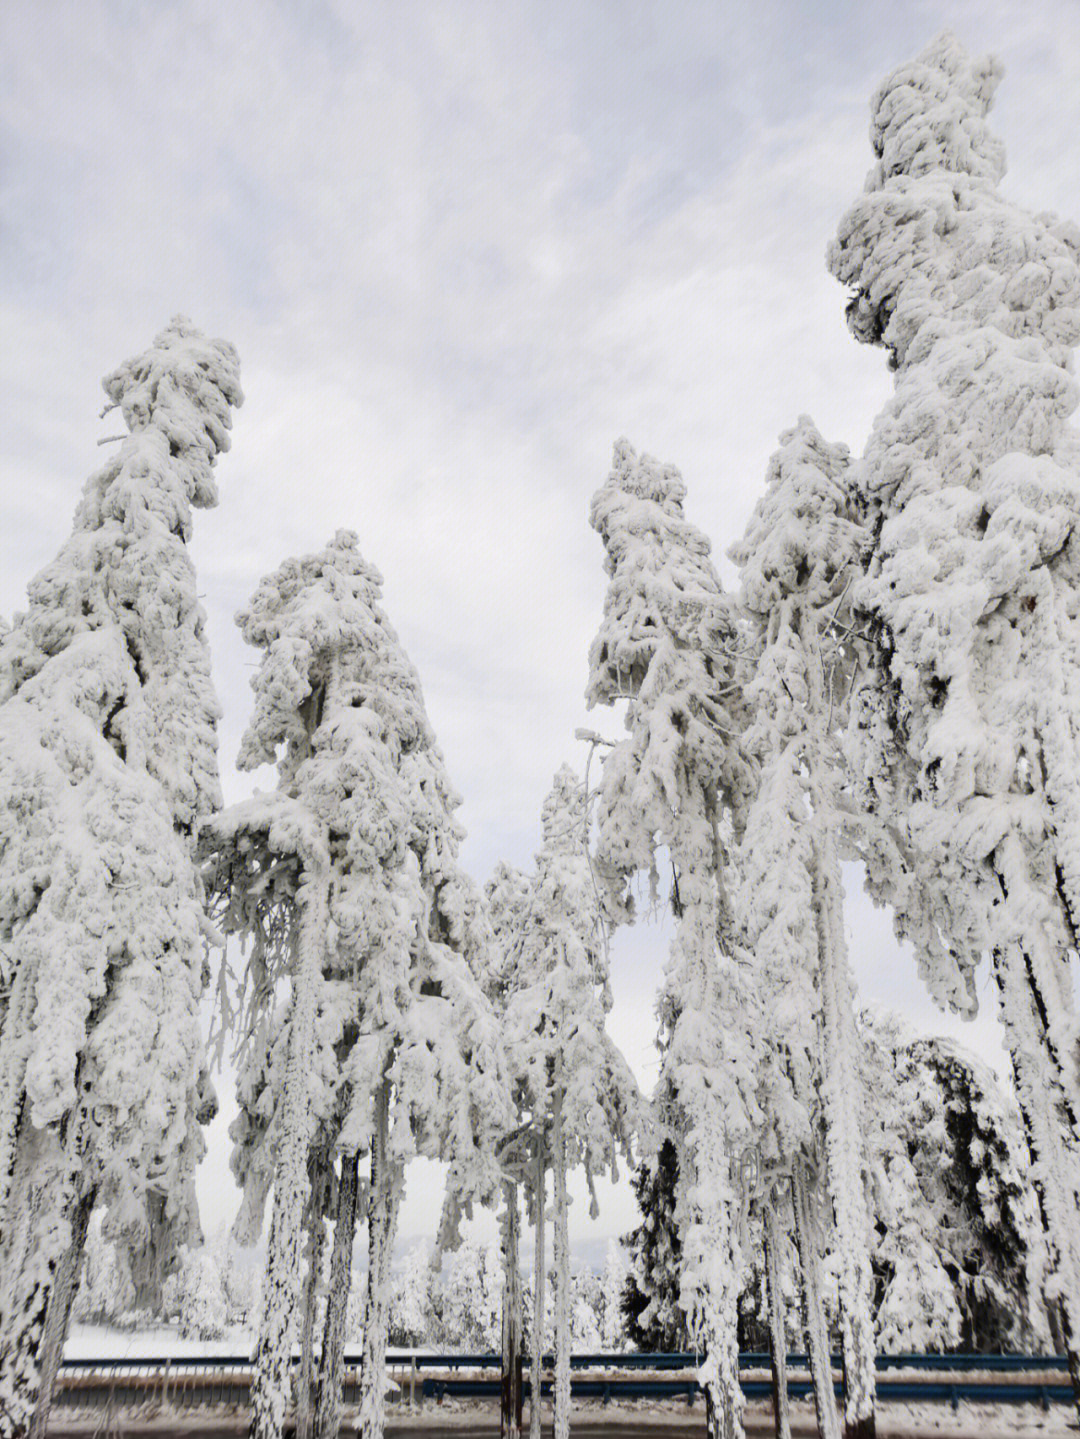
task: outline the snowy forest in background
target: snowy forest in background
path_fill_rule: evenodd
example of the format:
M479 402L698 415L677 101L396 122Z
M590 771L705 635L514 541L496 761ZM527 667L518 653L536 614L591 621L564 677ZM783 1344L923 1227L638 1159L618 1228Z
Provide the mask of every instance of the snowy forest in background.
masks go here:
M386 1342L487 1345L542 1311L555 1352L556 1427L566 1433L570 1347L680 1340L699 1351L715 1433L741 1432L736 1350L753 1336L808 1343L821 1433L840 1432L825 1378L831 1330L840 1334L848 1380L846 1433L873 1434L875 1350L970 1345L1065 1349L1080 1386L1080 1036L1075 997L1078 849L1075 519L1080 468L1071 351L1080 336L1080 230L1002 197L1003 149L984 119L1001 73L945 36L888 79L873 101L874 169L828 251L856 339L885 349L894 389L860 457L803 418L781 436L723 589L681 473L620 441L589 518L602 543L608 588L578 662L596 728L570 733L544 806L533 868L499 861L483 886L464 867L457 797L413 665L386 614L382 579L349 529L269 572L236 618L254 659L239 765L259 782L225 805L217 770L219 709L192 556L193 510L212 509L240 390L237 351L179 319L105 381L115 454L87 483L71 535L0 636L0 927L4 1008L0 1062L0 1434L42 1425L68 1321L163 1315L197 1336L241 1325L255 1340L254 1434L279 1435L290 1398L289 1355L301 1345L297 1408L306 1432L337 1433L343 1345L363 1343L362 1431L381 1434ZM852 984L843 893L857 862L941 1009L973 1016L984 965L1000 1004L1013 1089L954 1041L926 1039L881 1010L861 1012ZM608 1031L619 930L647 910L667 910L670 951L659 982L660 1069L647 1095ZM594 1183L632 1167L648 1233L609 1249L602 1273L572 1272L568 1175ZM216 1107L214 1058L236 1086L232 1166L244 1196L233 1236L202 1245L194 1179ZM411 1163L439 1160L446 1185L433 1248L394 1253ZM498 1215L499 1248L461 1234L477 1207ZM530 1225L536 1234L528 1278L518 1245Z

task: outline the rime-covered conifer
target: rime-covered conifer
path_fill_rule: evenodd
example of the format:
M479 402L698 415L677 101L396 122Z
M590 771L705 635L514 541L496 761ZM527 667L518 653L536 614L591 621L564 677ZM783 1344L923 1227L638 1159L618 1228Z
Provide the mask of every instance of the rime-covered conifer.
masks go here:
M366 1211L369 1251L360 1427L367 1439L382 1435L390 1263L406 1164L414 1155L449 1159L454 1189L466 1199L489 1192L496 1179L493 1142L506 1118L496 1026L477 977L485 967L487 935L478 893L456 863L461 831L452 814L457 804L427 717L417 676L379 605L382 577L360 557L353 533L341 531L323 552L287 562L263 582L239 620L245 638L264 653L253 683L257 704L240 753L243 768L277 761L278 788L226 811L213 828L210 869L228 929L253 939L233 1165L245 1189L245 1223L254 1228L272 1183L274 1200L253 1385L253 1435L279 1436L287 1403L289 1359L298 1324L304 1217L311 1190L311 1164L338 1162L336 1227L315 1419L319 1439L333 1439L340 1421L341 1369L353 1234L360 1194L359 1155L367 1155Z
M686 1314L679 1306L679 1279L681 1268L681 1246L675 1224L677 1165L676 1147L670 1139L665 1138L654 1153L643 1160L630 1179L643 1221L621 1241L630 1254L629 1272L623 1286L622 1307L625 1330L633 1347L644 1351L683 1352L690 1348Z
M827 444L808 418L802 417L770 461L767 494L759 501L742 541L730 553L741 569L742 602L752 620L756 670L745 694L754 716L743 743L759 764L757 792L749 805L738 861L741 922L767 1002L762 1007L762 1102L769 1120L763 1164L783 1169L796 1182L821 1168L817 1147L818 1120L824 1118L824 1167L833 1209L847 1384L846 1429L850 1436L874 1433L875 1358L862 1093L853 991L843 925L841 763L837 734L842 728L853 666L848 595L859 575L866 536L857 516L846 447ZM812 1353L821 1394L825 1393L829 1353ZM806 1304L818 1308L821 1301L807 1273ZM811 1338L822 1330L819 1320L808 1322Z
M877 1195L874 1264L878 1284L876 1323L885 1352L959 1349L1021 1352L1039 1344L1044 1328L1037 1285L1042 1246L1034 1196L1026 1179L1020 1118L988 1068L955 1041L915 1035L893 1015L866 1013L861 1020L863 1060L871 1102L868 1144Z
M709 541L683 517L684 484L677 470L636 453L620 440L609 479L591 502L591 523L603 538L609 582L601 628L590 650L589 704L626 702L626 737L605 756L598 811L598 860L614 903L628 910L626 885L639 870L657 879L658 854L666 847L673 867L671 902L678 921L660 997L662 1068L658 1093L661 1116L676 1145L678 1165L677 1220L682 1246L681 1298L695 1343L705 1354L701 1378L710 1404L710 1429L726 1438L742 1434L742 1395L738 1380L737 1305L743 1261L738 1229L742 1202L737 1171L737 1158L755 1142L760 1120L755 1094L757 1010L754 989L734 953L734 932L727 896L727 834L740 823L750 778L738 745L741 719L737 653L741 645L733 614L709 557Z
M104 1206L106 1232L135 1258L135 1283L146 1299L156 1295L179 1245L198 1235L192 1171L204 1148L200 1125L212 1112L198 1018L207 923L192 850L201 824L219 802L215 732L218 713L188 542L194 508L216 504L213 464L229 444L230 409L241 402L236 351L176 318L144 353L107 377L103 387L129 430L114 457L86 483L71 539L29 586L29 606L0 639L0 977L6 998L0 1035L0 1435L24 1433L39 1395L41 1364L58 1362L91 1206Z
M568 766L561 767L543 807L543 840L526 896L514 915L512 873L501 869L502 910L499 928L517 927L517 938L503 947L512 957L517 972L503 1011L503 1033L511 1082L518 1088L520 1105L529 1115L539 1149L539 1173L552 1170L555 1280L554 1348L555 1360L554 1417L557 1439L569 1434L569 1369L572 1311L566 1175L574 1168L583 1167L591 1190L595 1176L616 1172L619 1149L628 1157L640 1121L638 1089L625 1060L604 1030L611 994L597 895L587 849L586 797L582 783ZM534 1186L534 1206L538 1212L544 1201L542 1180Z
M877 158L863 196L845 216L829 253L830 270L853 292L847 314L856 337L887 348L896 391L876 424L858 472L877 520L872 568L853 598L878 644L878 662L854 692L851 764L864 781L863 802L879 817L881 843L869 866L873 891L894 905L898 930L912 941L930 987L942 1002L973 1012L976 964L989 951L1053 1258L1053 1284L1061 1298L1078 1406L1080 1399L1080 1081L1076 1065L1079 1022L1069 967L1080 919L1080 528L1080 441L1069 421L1079 401L1070 355L1080 336L1080 231L1048 215L1031 216L999 194L1005 152L985 120L1001 71L992 59L972 61L947 33L885 81L873 101L871 135Z
M499 1216L502 1242L503 1274L502 1373L503 1384L501 1421L505 1439L520 1439L522 1391L519 1363L524 1335L524 1292L519 1272L522 1191L535 1221L534 1291L541 1295L540 1325L534 1322L530 1345L532 1394L540 1394L543 1342L544 1243L546 1151L543 1115L535 1122L511 1047L507 1054L506 1076L510 1086L513 1127L500 1143L500 1159L504 1174L503 1205ZM530 981L522 958L528 910L534 896L531 876L501 861L484 889L493 938L484 989L501 1020L518 988ZM540 1427L540 1405L531 1406L530 1427L535 1439Z

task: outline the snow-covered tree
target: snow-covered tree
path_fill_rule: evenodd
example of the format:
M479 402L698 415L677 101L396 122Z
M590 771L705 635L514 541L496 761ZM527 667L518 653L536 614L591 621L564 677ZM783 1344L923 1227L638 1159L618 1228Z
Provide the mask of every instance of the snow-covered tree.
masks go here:
M623 1298L630 1272L630 1268L624 1248L617 1240L611 1239L608 1243L601 1279L600 1302L601 1348L607 1352L622 1350L626 1342L626 1324L623 1309Z
M853 990L843 926L841 764L838 742L853 670L848 593L860 575L866 536L857 516L846 447L827 444L807 417L802 417L770 461L767 493L758 503L742 541L730 551L741 570L742 602L752 619L756 670L745 692L754 717L743 743L760 765L757 791L749 807L738 859L740 915L762 993L761 1097L769 1122L761 1163L802 1183L808 1164L819 1170L816 1139L819 1115L824 1117L825 1171L833 1207L847 1385L846 1428L849 1437L874 1433L875 1357L863 1110ZM812 1353L818 1396L831 1408L831 1367L828 1350ZM819 1310L822 1296L810 1284L805 1304ZM822 1415L829 1433L836 1427L829 1414Z
M224 1335L228 1318L228 1306L223 1273L215 1255L205 1246L182 1250L177 1268L163 1286L163 1314L176 1320L181 1336L199 1339L218 1339Z
M544 1260L544 1135L534 1127L522 1078L508 1055L506 1071L514 1126L500 1143L500 1162L504 1173L502 1209L500 1215L503 1267L503 1316L501 1342L503 1384L501 1421L505 1439L518 1439L522 1404L520 1360L525 1331L524 1294L520 1271L521 1200L522 1190L536 1220L533 1286L541 1291ZM512 997L529 976L521 962L527 912L533 896L532 879L522 871L500 861L484 889L492 936L484 988L501 1022ZM532 1393L539 1394L542 1340L534 1330L532 1342ZM533 1405L529 1422L534 1433L539 1428L539 1403Z
M681 1269L681 1245L675 1223L676 1190L678 1170L676 1145L666 1137L653 1154L646 1156L630 1178L643 1222L621 1240L630 1257L629 1272L623 1287L622 1308L625 1330L632 1347L645 1351L684 1352L691 1347L685 1312L679 1306L679 1285Z
M279 1436L287 1397L290 1351L298 1330L301 1264L312 1178L339 1159L335 1231L315 1424L321 1439L332 1439L340 1422L341 1368L357 1205L366 1211L369 1253L361 1429L366 1436L381 1435L390 1265L406 1163L415 1155L449 1159L454 1190L465 1199L488 1193L497 1180L493 1147L506 1111L497 1030L477 977L485 967L487 936L479 896L455 860L462 833L452 815L456 804L424 708L418 678L378 604L382 577L360 557L353 533L342 531L322 553L288 561L262 584L239 620L246 640L261 650L254 716L242 742L241 767L277 761L278 788L235 806L216 821L211 842L213 886L222 899L224 928L252 939L233 1165L245 1189L245 1224L257 1224L271 1183L274 1199L253 1386L253 1434ZM370 1159L366 1193L358 1172L361 1153Z
M99 1210L90 1217L85 1243L83 1263L79 1284L71 1309L71 1319L76 1322L122 1325L135 1308L135 1290L126 1256L103 1236L103 1212Z
M570 1325L570 1347L572 1353L596 1353L602 1348L601 1315L601 1286L599 1277L592 1269L583 1266L573 1273L571 1280Z
M516 970L501 1019L509 1070L521 1107L529 1114L540 1161L533 1202L538 1219L544 1203L542 1173L550 1167L553 1185L554 1271L555 1433L561 1439L569 1432L572 1283L568 1229L567 1174L582 1166L591 1190L595 1176L617 1172L618 1151L629 1157L640 1122L640 1099L632 1072L604 1028L612 1002L599 905L588 854L586 797L583 784L567 765L557 772L542 811L543 838L526 901L517 907L518 936L502 946L511 956ZM501 888L511 894L499 914L499 927L505 934L514 915L513 897L523 895L504 868ZM538 1222L537 1253L542 1256Z
M421 1345L428 1341L433 1320L431 1301L431 1260L427 1243L421 1242L414 1245L404 1256L394 1275L388 1310L388 1341L391 1346L411 1348Z
M676 468L661 465L619 441L610 478L593 499L590 521L604 541L609 582L603 623L590 651L589 705L626 701L627 737L606 753L598 811L598 862L616 904L636 871L648 871L656 883L658 852L666 846L674 870L670 902L678 920L660 1001L663 1060L658 1092L660 1113L678 1148L677 1222L682 1246L681 1299L695 1345L706 1353L701 1375L710 1405L710 1426L726 1438L742 1434L742 1394L738 1383L737 1304L743 1259L739 1237L742 1204L736 1159L755 1142L760 1120L755 1094L756 998L748 976L734 955L725 836L740 824L750 776L737 743L743 727L737 653L741 644L733 614L709 557L710 543L683 517L684 484Z
M130 430L115 456L86 483L71 539L29 586L29 606L0 639L0 987L5 996L0 1037L0 1435L24 1433L42 1386L42 1367L58 1363L90 1212L104 1206L106 1233L130 1252L142 1303L154 1298L180 1244L197 1237L192 1172L204 1149L200 1126L212 1113L199 1026L206 919L192 851L201 824L219 802L215 730L218 713L188 542L194 508L216 504L213 464L229 442L230 409L241 401L236 352L178 318L139 356L105 378L104 388Z
M442 1322L446 1342L464 1351L497 1353L500 1345L502 1320L503 1277L501 1256L497 1244L465 1240L454 1254L448 1266L449 1272L442 1286Z
M929 1349L1022 1350L1038 1343L1043 1328L1040 1298L1031 1286L1038 1273L1041 1247L1034 1197L1026 1178L1020 1120L988 1067L954 1041L916 1036L893 1015L863 1014L864 1065L872 1098L870 1148L878 1197L874 1265L878 1280L876 1320L883 1348L892 1353Z
M1079 1024L1070 966L1080 922L1080 569L1080 439L1069 420L1079 402L1070 353L1080 338L1080 231L1048 215L1031 216L998 193L1005 153L985 120L1001 71L993 59L972 61L948 33L885 81L873 101L871 134L877 161L828 254L831 272L853 292L847 316L857 338L886 347L895 376L895 394L878 420L857 473L878 520L870 575L853 590L854 605L877 642L877 663L855 690L851 764L864 781L863 800L880 820L880 846L869 867L873 893L894 905L898 931L913 942L921 968L938 1000L969 1013L975 1008L975 969L989 951L1053 1260L1052 1287L1061 1300L1078 1406L1080 1400L1080 1080L1077 1064Z

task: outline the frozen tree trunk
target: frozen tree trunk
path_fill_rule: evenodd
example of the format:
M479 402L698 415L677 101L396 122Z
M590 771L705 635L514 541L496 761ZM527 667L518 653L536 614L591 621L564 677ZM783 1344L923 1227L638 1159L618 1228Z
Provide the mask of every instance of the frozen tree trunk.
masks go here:
M856 1042L850 980L842 932L839 866L831 837L819 832L815 858L814 892L821 961L827 1168L835 1219L843 1343L847 1381L845 1439L872 1439L875 1432L876 1354L872 1314L872 1274L869 1255L870 1222L866 1198L860 1125L857 1102L860 1079L856 1062Z
M344 1355L348 1298L351 1286L352 1260L356 1224L358 1181L358 1154L342 1154L336 1218L315 1419L316 1439L337 1439L342 1419Z
M709 1246L722 1270L725 1280L702 1291L699 1297L699 1315L694 1337L705 1353L699 1372L699 1382L705 1391L707 1406L707 1432L710 1439L745 1439L742 1420L743 1398L739 1378L736 1295L733 1291L736 1268L736 1246L730 1204L720 1197L704 1213L703 1218ZM680 1161L680 1174L691 1172L689 1156Z
M71 1242L57 1270L44 1331L40 1391L29 1433L29 1439L45 1439L52 1402L73 1303L78 1287L90 1218L94 1207L95 1191L91 1190L76 1202L71 1219Z
M383 1080L376 1094L375 1132L373 1136L371 1190L369 1205L369 1263L364 1325L360 1409L357 1421L357 1432L361 1439L382 1439L385 1420L386 1369L385 1362L388 1320L388 1287L394 1236L404 1176L400 1164L389 1164L388 1153L389 1082Z
M815 1225L811 1211L808 1177L803 1163L796 1163L792 1180L792 1193L796 1240L798 1248L804 1320L813 1386L819 1439L840 1439L840 1428L833 1383L830 1341L822 1293L821 1269Z
M522 1367L522 1299L519 1260L520 1216L517 1185L508 1181L504 1186L505 1205L503 1249L504 1277L502 1328L502 1386L501 1439L521 1439L523 1402Z
M261 1304L258 1338L253 1362L250 1439L281 1439L290 1386L291 1352L297 1329L304 1227L303 1217L309 1194L310 1097L309 1078L312 1060L317 979L320 973L328 914L328 877L322 866L309 870L301 889L297 965L282 1108L283 1114L274 1184L274 1200Z
M1061 1298L1059 1313L1077 1411L1080 1417L1080 1220L1073 1197L1076 1193L1075 1176L1078 1156L1066 1141L1068 1118L1066 1097L1055 1083L1053 1066L1047 1063L1045 1043L1047 1016L1039 1013L1038 992L1031 982L1029 958L1017 945L997 949L993 955L994 974L1000 997L999 1011L1014 1072L1015 1086L1032 1160L1032 1175Z
M17 970L0 1031L0 1246L5 1245L9 1231L8 1210L16 1162L18 1136L24 1108L24 1078L26 1067L29 1020L32 1008L35 971L33 966L24 962Z
M811 759L811 795L814 812L812 891L818 942L821 991L822 1059L828 1185L833 1202L839 1269L840 1306L847 1387L845 1418L845 1439L872 1439L875 1434L876 1352L872 1308L873 1279L870 1258L871 1226L867 1202L859 1099L861 1087L851 979L843 930L843 890L835 838L836 814L822 738L819 734ZM816 643L808 644L807 670L813 713L825 714L827 707L821 679L820 651Z
M301 1341L301 1354L296 1393L296 1439L311 1439L313 1428L313 1404L315 1381L314 1344L315 1319L325 1243L325 1221L320 1207L322 1200L318 1187L319 1173L313 1164L310 1179L312 1187L308 1213L308 1270L305 1283Z
M742 1096L725 1086L724 1069L728 1057L710 1049L703 1056L691 1039L677 1065L671 1058L672 1050L685 1044L682 1016L717 1018L717 946L727 902L722 889L715 807L709 794L684 778L680 780L681 834L671 844L672 862L678 874L683 908L678 934L683 970L676 987L680 1016L676 1021L665 1060L666 1081L678 1088L683 1074L690 1080L703 1062L713 1069L713 1085L695 1088L693 1102L682 1092L677 1101L679 1147L677 1211L682 1210L681 1303L693 1321L692 1334L705 1352L698 1379L707 1394L709 1439L743 1439L744 1398L739 1380L738 1313L741 1263L731 1149L741 1141L728 1122L732 1111L742 1107ZM750 1139L748 1128L743 1130L741 1143Z
M554 1421L554 1439L568 1439L570 1428L570 1258L568 1231L568 1206L565 1139L563 1131L563 1094L557 1091L553 1099L552 1126L554 1213L553 1254L555 1269L553 1417Z
M546 1270L545 1246L546 1158L542 1133L538 1138L535 1180L535 1226L532 1347L530 1377L530 1439L541 1439L541 1405L542 1363L545 1337L544 1324Z
M5 1254L4 1286L0 1303L0 1439L23 1439L27 1434L42 1391L50 1306L66 1253L71 1249L78 1201L76 1186L77 1163L64 1151L59 1133L47 1130L30 1138L13 1184L14 1213L19 1219ZM69 1122L69 1128L77 1123L77 1114Z
M776 1216L775 1202L767 1201L764 1207L764 1254L769 1310L774 1416L777 1439L790 1439L790 1413L788 1396L787 1349L784 1321L779 1252L780 1236Z

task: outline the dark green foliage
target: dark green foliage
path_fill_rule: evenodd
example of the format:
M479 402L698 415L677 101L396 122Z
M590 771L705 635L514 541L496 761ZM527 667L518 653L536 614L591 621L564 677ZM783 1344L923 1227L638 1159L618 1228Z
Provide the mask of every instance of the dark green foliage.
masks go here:
M954 1211L952 1261L946 1266L955 1282L964 1319L960 1348L973 1351L999 1351L1024 1342L1029 1305L1027 1252L1033 1226L1024 1213L1030 1197L1018 1164L1019 1132L1012 1133L997 1098L985 1092L979 1069L967 1062L957 1049L934 1040L918 1040L910 1048L913 1059L933 1075L943 1100L947 1141L940 1156L940 1174Z
M684 1314L678 1303L681 1245L675 1230L674 1211L678 1167L674 1143L665 1139L656 1155L639 1166L631 1181L643 1218L642 1224L622 1240L631 1255L631 1270L623 1294L622 1305L628 1339L634 1348L649 1352L682 1352L691 1348Z

